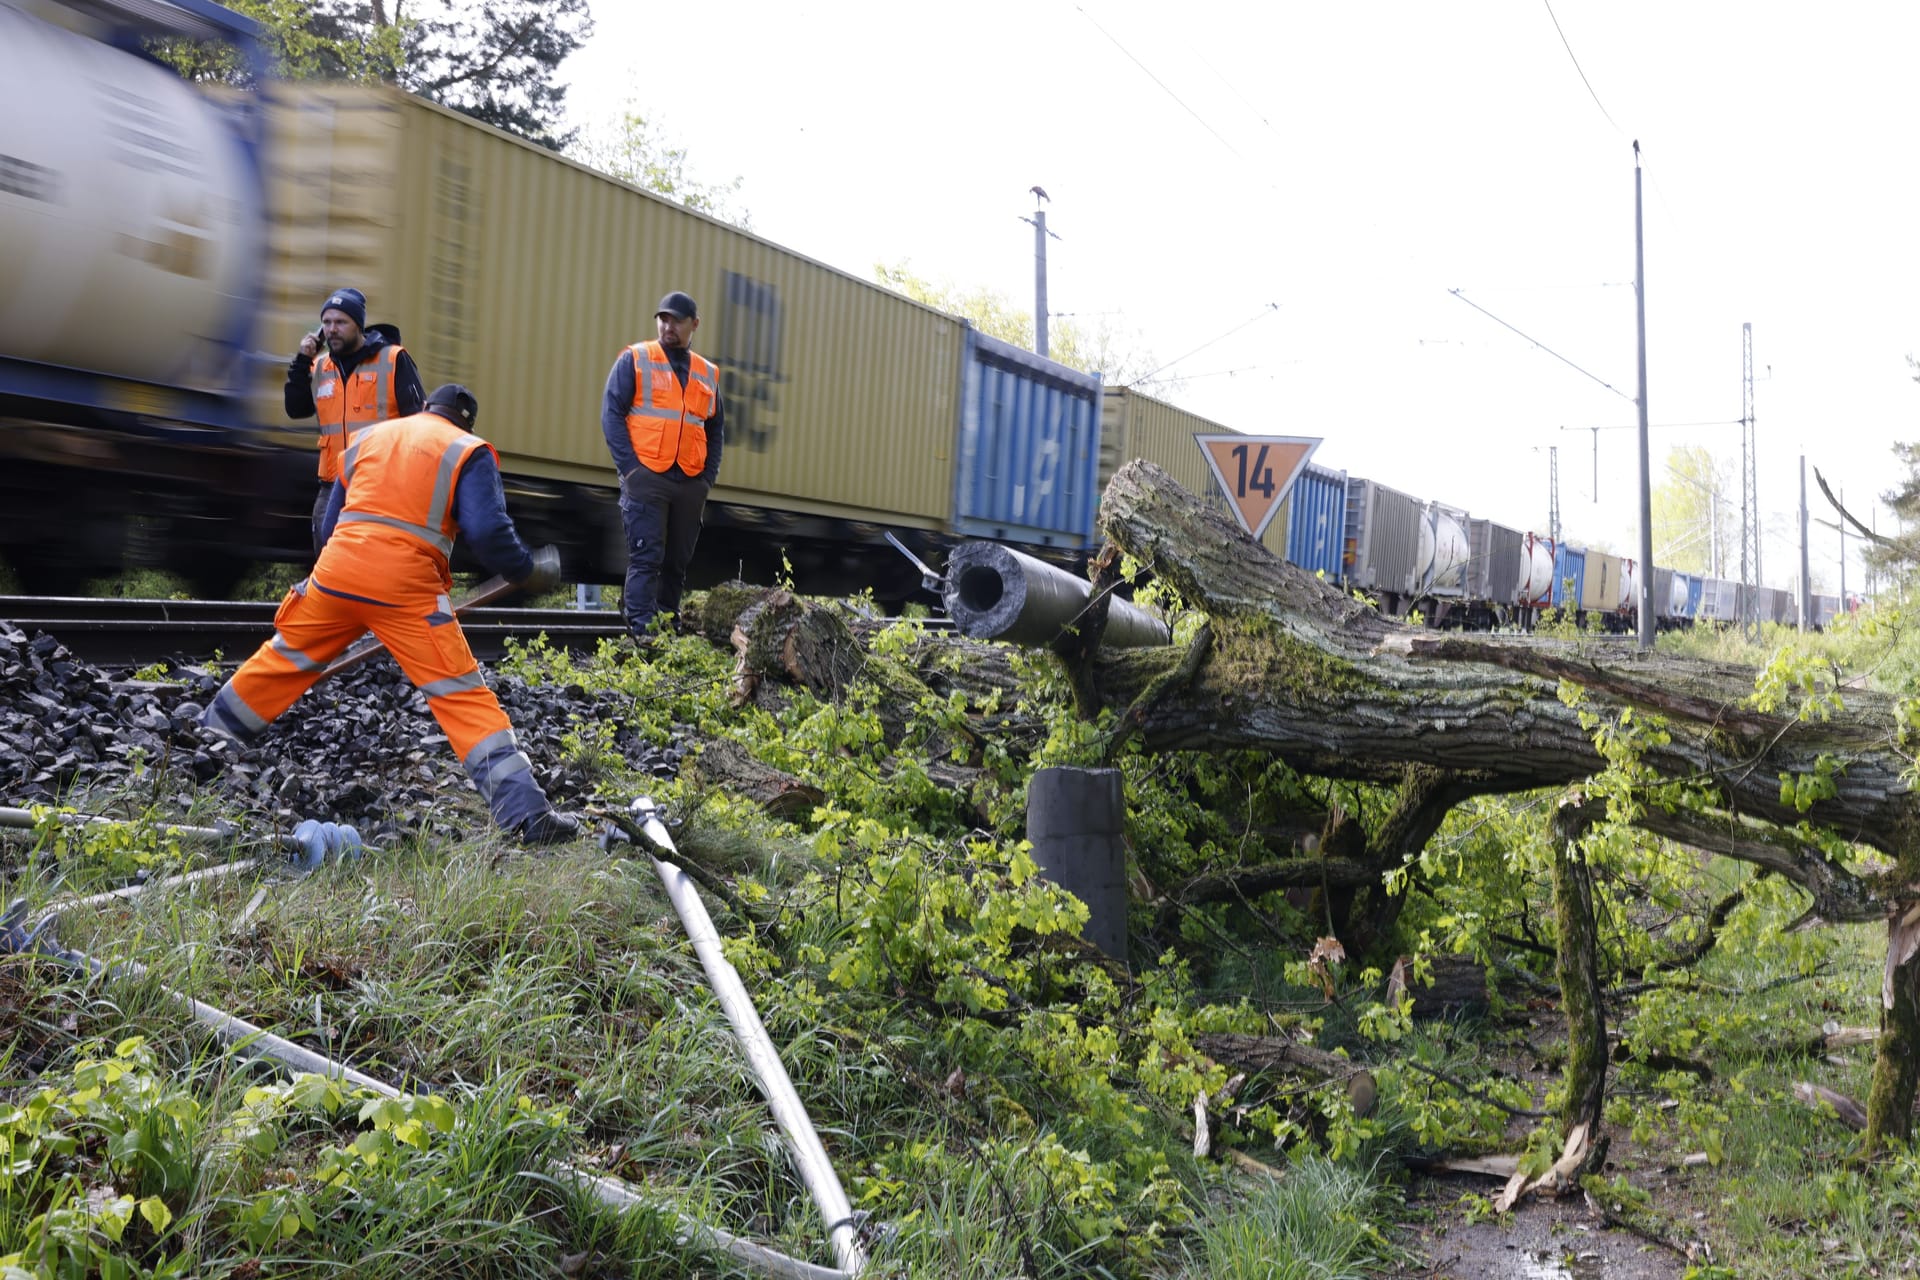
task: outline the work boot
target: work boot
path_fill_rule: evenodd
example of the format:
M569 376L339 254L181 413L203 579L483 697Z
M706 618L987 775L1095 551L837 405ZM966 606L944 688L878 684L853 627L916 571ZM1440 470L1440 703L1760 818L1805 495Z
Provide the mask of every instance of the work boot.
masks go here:
M582 833L579 820L571 815L548 809L534 815L520 826L516 834L523 845L541 846L565 843L578 838Z

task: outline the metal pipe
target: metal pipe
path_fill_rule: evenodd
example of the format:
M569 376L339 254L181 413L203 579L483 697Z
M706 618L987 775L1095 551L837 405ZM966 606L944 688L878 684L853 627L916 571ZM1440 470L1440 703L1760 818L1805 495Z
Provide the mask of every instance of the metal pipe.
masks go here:
M740 977L726 957L717 931L688 875L678 866L655 856L653 863L755 1074L756 1079L786 1137L802 1177L823 1218L840 1267L848 1275L858 1275L867 1264L866 1253L857 1236L851 1206L831 1162ZM641 797L630 810L652 843L671 854L678 854L652 798Z
M959 630L967 636L1037 647L1049 646L1086 613L1092 584L1043 561L993 542L969 542L956 547L948 557L942 589L943 605ZM1111 648L1170 645L1172 636L1168 624L1128 601L1110 599L1107 624L1100 643Z
M232 839L238 834L236 830L226 827L203 827L169 824L154 824L154 830L184 839L219 843ZM0 827L20 829L34 829L39 825L31 811L27 809L0 806ZM131 820L80 814L62 814L61 821L68 825L112 825Z
M589 1189L600 1202L620 1213L636 1208L671 1215L680 1227L679 1242L709 1249L776 1280L856 1280L860 1268L841 1270L808 1263L690 1218L669 1206L649 1200L620 1179L587 1171L563 1160L550 1165L555 1173ZM392 1099L402 1094L396 1087L162 984L160 991L173 1002L185 1006L194 1021L207 1028L222 1042L297 1070L347 1082ZM98 977L146 977L148 968L128 959L111 966L76 950L40 944L41 953L81 968ZM178 878L59 905L44 915L46 920L56 920L66 912L101 898L177 882Z
M287 852L297 867L304 871L316 870L329 854L342 858L357 858L363 853L377 855L380 850L363 848L357 829L349 825L306 820L296 825L294 831L277 833L267 838L272 845ZM241 833L233 826L203 827L175 824L153 823L153 831L187 840L223 844L238 839ZM36 829L39 824L30 810L0 806L0 828ZM65 826L117 825L132 820L82 814L60 814L59 819Z

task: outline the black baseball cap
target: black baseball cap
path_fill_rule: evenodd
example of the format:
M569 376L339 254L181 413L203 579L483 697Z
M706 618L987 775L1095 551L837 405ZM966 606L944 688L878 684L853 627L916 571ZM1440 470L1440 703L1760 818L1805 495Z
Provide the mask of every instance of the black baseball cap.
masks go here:
M687 293L680 291L671 291L662 298L655 314L672 314L684 319L697 319L697 308L695 302Z
M460 427L471 429L477 418L477 399L461 384L443 384L435 389L427 398L424 407Z

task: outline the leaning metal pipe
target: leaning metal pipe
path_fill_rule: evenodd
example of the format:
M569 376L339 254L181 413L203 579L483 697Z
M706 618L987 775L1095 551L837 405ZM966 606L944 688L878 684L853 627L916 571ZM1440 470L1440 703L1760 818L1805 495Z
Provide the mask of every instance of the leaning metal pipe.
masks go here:
M1036 647L1051 645L1085 613L1091 593L1090 583L1048 563L994 542L969 542L956 547L947 560L942 591L944 608L964 635ZM1101 645L1113 647L1144 647L1171 644L1171 627L1137 606L1116 598L1111 600Z
M824 1220L841 1269L856 1276L866 1267L866 1254L856 1234L851 1206L832 1164L739 975L723 953L721 939L692 882L678 865L656 857L653 863L754 1072L759 1085L785 1135L801 1175ZM631 811L653 844L670 854L678 853L651 798L636 799Z
M563 1160L551 1166L557 1174L588 1189L600 1202L619 1213L638 1208L671 1214L680 1227L680 1241L719 1253L774 1280L856 1280L857 1270L845 1271L807 1263L715 1227L706 1225L650 1200L619 1179L593 1173ZM341 1080L390 1098L402 1096L399 1088L263 1029L243 1019L163 985L159 989L222 1042L301 1071ZM128 959L110 966L81 952L42 944L44 955L84 968L97 977L123 976L138 979L147 976L148 968ZM93 899L64 903L46 915L53 919ZM151 886L134 886L135 892Z

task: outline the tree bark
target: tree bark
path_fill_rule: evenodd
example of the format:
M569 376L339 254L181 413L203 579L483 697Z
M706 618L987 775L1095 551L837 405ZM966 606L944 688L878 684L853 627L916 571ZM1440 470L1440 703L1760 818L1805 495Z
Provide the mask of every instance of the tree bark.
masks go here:
M1863 1148L1871 1156L1888 1137L1904 1140L1912 1133L1913 1098L1920 1081L1920 906L1906 916L1891 916L1888 926L1889 937L1879 1036L1876 1041L1875 1067L1869 1094Z
M1137 650L1098 656L1093 679L1103 705L1128 707L1128 731L1150 749L1270 751L1303 773L1392 785L1407 764L1453 771L1487 793L1572 784L1607 767L1582 716L1616 718L1627 708L1663 716L1666 734L1642 739L1640 761L1656 777L1696 784L1684 806L1649 806L1639 821L1661 834L1767 867L1806 890L1814 900L1809 919L1902 919L1920 902L1920 804L1909 786L1893 701L1880 693L1848 689L1843 710L1801 719L1754 707L1756 671L1665 657L1617 644L1451 635L1406 628L1271 555L1152 466L1136 461L1118 471L1103 497L1100 521L1107 536L1209 617L1212 645L1170 691L1163 681L1183 660L1172 650ZM1866 1141L1907 1132L1920 1066L1920 955L1890 956L1887 997ZM1881 851L1896 861L1891 871L1861 876L1793 833L1802 821ZM1781 777L1829 774L1834 790L1803 811L1782 792ZM1568 907L1592 891L1571 861L1555 870ZM1575 1095L1568 1112L1593 1100Z
M1590 1136L1599 1134L1609 1053L1599 972L1599 937L1594 915L1591 869L1579 842L1603 814L1604 804L1575 793L1557 803L1551 822L1554 851L1552 877L1558 938L1557 969L1569 1038L1566 1099L1562 1114L1563 1137L1584 1123Z
M1587 711L1608 714L1629 706L1668 717L1671 741L1647 745L1642 761L1664 779L1698 779L1715 802L1701 823L1753 817L1790 826L1807 819L1898 857L1920 847L1920 811L1901 776L1907 762L1896 748L1891 699L1876 693L1848 690L1846 712L1826 720L1802 721L1749 708L1755 671L1642 653L1626 642L1560 641L1515 637L1483 638L1418 631L1392 621L1266 552L1150 464L1135 461L1117 472L1102 501L1101 520L1108 537L1170 583L1214 624L1213 644L1188 685L1145 704L1139 696L1184 656L1174 649L1122 650L1097 657L1094 678L1104 706L1129 707L1130 730L1149 749L1268 750L1306 774L1393 784L1408 763L1472 774L1487 793L1574 783L1606 767L1580 714L1558 696L1563 681L1588 691ZM1781 795L1780 774L1811 775L1822 754L1841 761L1835 793L1803 813Z

